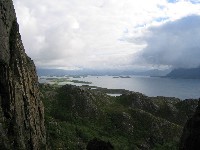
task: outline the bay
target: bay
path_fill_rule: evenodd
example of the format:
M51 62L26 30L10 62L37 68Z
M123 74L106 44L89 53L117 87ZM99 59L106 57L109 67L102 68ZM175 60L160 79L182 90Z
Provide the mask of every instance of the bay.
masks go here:
M91 82L90 86L94 86L111 89L123 89L131 91L138 92L142 93L148 96L153 96L153 97L157 96L174 97L182 99L188 99L192 98L195 99L200 98L200 79L178 79L162 78L158 77L138 76L132 76L126 77L120 76L122 77L110 76L88 76L84 77L76 77L75 79L79 81ZM61 82L58 84L62 85L66 84L70 84L79 86L86 85L85 83L62 82ZM48 81L43 78L39 80L41 84L42 83L48 82L52 84L54 84ZM74 80L74 78L69 76L69 80Z
M88 85L92 86L96 86L111 89L124 89L128 90L142 93L148 96L159 96L174 97L182 99L186 99L193 98L195 99L200 98L200 80L198 79L177 79L163 78L157 77L137 76L130 76L130 78L125 78L109 76L86 76L88 77L80 78L76 78L76 80L83 81L91 82L93 83ZM80 86L84 84L82 84L70 83L76 85Z

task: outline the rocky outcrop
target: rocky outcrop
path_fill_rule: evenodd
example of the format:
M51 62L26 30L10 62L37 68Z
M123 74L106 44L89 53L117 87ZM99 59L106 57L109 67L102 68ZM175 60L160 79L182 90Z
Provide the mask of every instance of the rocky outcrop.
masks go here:
M197 108L195 113L192 118L188 120L184 128L183 133L181 139L180 148L178 149L183 150L199 150L200 148L200 101L199 99L199 104Z
M21 38L19 31L19 28L12 0L0 0L0 149L45 149L46 137L44 123L44 108L39 96L38 81L34 64L32 60L26 55Z
M150 113L158 117L163 118L169 121L179 125L184 126L187 120L194 114L195 110L198 105L198 99L189 99L181 100L177 98L167 97L157 96L159 97L148 97L140 93L134 92L129 92L128 94L124 94L119 97L118 96L118 101L122 104L127 107L130 107L134 109L140 109Z

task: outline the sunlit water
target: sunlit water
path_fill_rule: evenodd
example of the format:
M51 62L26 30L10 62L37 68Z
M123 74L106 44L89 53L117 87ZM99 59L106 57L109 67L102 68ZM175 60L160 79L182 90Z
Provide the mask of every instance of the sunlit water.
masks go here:
M171 79L167 78L151 77L131 76L131 78L114 78L111 76L87 76L89 77L80 78L76 78L76 80L91 82L92 82L91 86L95 86L112 89L124 89L128 90L142 93L148 96L159 96L176 97L181 99L194 98L199 98L200 96L200 80L198 79ZM74 83L69 83L71 84L81 86L79 85L84 85L86 84ZM64 84L66 83L61 83Z

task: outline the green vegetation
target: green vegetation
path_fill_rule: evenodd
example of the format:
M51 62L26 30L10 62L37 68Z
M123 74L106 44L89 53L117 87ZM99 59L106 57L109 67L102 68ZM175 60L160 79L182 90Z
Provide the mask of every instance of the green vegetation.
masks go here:
M92 82L83 81L75 80L71 80L68 78L57 78L51 77L53 78L43 78L49 81L55 83L53 84L57 84L63 82L70 82L77 83L88 84L92 84ZM75 78L75 77L74 76L74 78ZM77 78L78 78L78 77L77 76Z
M173 100L160 97L153 99L139 93L130 92L121 96L116 98L107 95L101 91L88 89L87 87L78 87L70 85L66 85L62 87L54 85L40 85L40 87L45 107L46 126L47 130L48 146L54 149L68 149L72 150L85 149L88 142L95 137L105 141L110 141L116 150L152 149L156 150L165 149L177 149L177 145L182 131L182 123L177 123L173 120L178 116L184 112L185 104L179 100ZM185 114L187 115L193 111L195 105L197 105L195 100L190 102L186 109ZM172 114L164 114L164 110L168 113L170 108L172 108ZM168 105L169 103L171 107L167 108L163 107ZM172 119L167 115L173 115ZM183 121L187 118L182 117ZM163 111L163 113L158 114Z
M53 82L70 82L69 78L44 78L47 80Z
M76 80L72 80L69 82L78 83L91 84L92 84L92 82L82 81Z

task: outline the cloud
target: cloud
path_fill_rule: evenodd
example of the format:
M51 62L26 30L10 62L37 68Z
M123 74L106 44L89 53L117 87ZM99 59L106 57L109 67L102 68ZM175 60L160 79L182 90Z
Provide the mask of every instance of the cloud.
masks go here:
M127 1L118 0L59 0L59 2L55 0L36 0L32 1L22 0L14 0L14 2L23 42L27 53L35 62L37 67L60 68L67 68L71 69L76 68L98 68L102 69L115 68L139 67L132 64L132 56L142 50L146 45L143 38L151 26L157 26L158 28L164 24L170 21L172 22L185 16L193 14L200 14L200 4L189 1L181 0L174 3L170 3L165 0L153 0L149 1L143 0L125 0ZM146 42L149 44L150 40Z
M196 67L200 66L200 58L199 60L200 52L200 41L199 43L200 35L200 16L192 15L193 16L188 16L172 22L169 22L161 26L157 27L152 27L150 28L148 33L143 37L143 40L146 41L147 47L142 50L138 55L138 59L140 59L144 62L155 66L170 66L174 68L180 68L178 67L187 68Z

